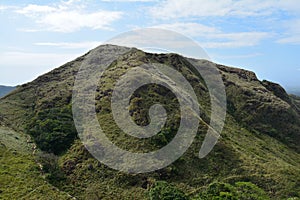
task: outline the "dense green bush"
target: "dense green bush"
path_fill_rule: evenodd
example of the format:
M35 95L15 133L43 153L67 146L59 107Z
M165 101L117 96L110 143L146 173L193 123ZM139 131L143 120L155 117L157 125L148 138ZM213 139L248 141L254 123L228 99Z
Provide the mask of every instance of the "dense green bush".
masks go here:
M27 127L27 131L33 138L38 147L42 150L51 153L58 154L68 149L76 137L77 133L74 124L73 120L70 105L62 108L54 108L45 110L38 112L34 118L30 122Z
M207 189L203 192L199 194L195 200L241 200L239 199L248 200L265 200L269 199L268 195L260 188L254 184L249 182L237 182L233 185L227 183L223 183L217 182L209 185Z
M150 200L188 200L188 198L184 193L174 186L170 185L166 182L162 181L159 181L154 184L154 185L150 190L149 194Z
M238 199L253 200L264 200L269 199L269 198L265 191L260 188L254 184L250 182L239 182L235 183L236 194Z
M175 132L176 134L175 130L170 129L172 128L167 127L167 128L162 129L158 134L151 138L152 143L157 146L160 147L167 145L173 138L174 134Z

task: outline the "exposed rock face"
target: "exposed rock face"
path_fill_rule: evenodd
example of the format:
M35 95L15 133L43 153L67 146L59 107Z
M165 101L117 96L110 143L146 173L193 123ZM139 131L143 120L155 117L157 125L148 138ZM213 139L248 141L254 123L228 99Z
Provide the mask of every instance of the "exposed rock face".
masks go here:
M263 80L262 83L269 91L273 92L274 95L285 101L290 103L291 101L289 96L285 90L286 89L282 88L279 84L270 82L271 81Z
M217 65L220 70L224 72L232 74L236 74L239 78L244 79L246 81L258 81L256 74L254 72L242 69L229 67L221 65Z

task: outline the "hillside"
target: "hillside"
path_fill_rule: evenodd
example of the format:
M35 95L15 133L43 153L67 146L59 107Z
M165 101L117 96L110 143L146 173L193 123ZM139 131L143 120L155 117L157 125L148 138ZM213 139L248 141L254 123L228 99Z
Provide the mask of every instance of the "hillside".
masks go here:
M300 198L300 120L299 98L288 95L280 85L267 81L260 81L253 72L241 69L217 65L226 87L227 99L227 114L224 129L216 146L207 157L200 159L198 153L208 127L204 124L209 122L211 104L206 84L201 76L194 71L190 63L194 61L198 65L205 65L209 61L189 59L176 54L150 54L136 49L103 44L84 55L38 78L32 82L21 86L0 100L1 166L0 185L0 199L18 199L25 196L34 199L68 199L72 197L79 199L211 199L277 199ZM201 108L201 122L193 144L181 158L166 168L145 174L126 174L109 168L92 157L79 140L74 125L72 114L72 93L75 78L82 63L89 55L97 55L105 58L109 56L114 58L97 86L95 98L97 117L108 138L121 148L136 152L150 151L161 148L171 141L177 131L179 123L179 104L174 94L162 86L148 85L137 90L130 100L129 112L136 124L144 126L150 123L148 111L153 102L162 104L168 115L164 129L151 139L139 139L127 136L115 123L111 113L110 102L113 88L118 78L131 69L146 63L158 63L167 65L179 71L189 82L195 91ZM33 154L31 139L40 150ZM39 164L43 166L41 171Z
M293 88L295 89L288 89L288 93L292 95L295 95L300 96L300 89L299 88L297 89Z
M15 87L9 86L1 86L0 84L0 98L4 96L10 92L15 89Z

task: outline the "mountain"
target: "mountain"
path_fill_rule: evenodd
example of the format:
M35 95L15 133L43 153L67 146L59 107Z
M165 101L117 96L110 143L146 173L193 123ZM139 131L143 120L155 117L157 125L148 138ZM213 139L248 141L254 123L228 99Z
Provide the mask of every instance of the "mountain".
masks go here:
M4 96L10 92L15 89L15 87L9 86L1 86L0 84L0 98Z
M175 54L150 54L137 49L110 45L102 45L82 56L18 88L0 100L0 134L1 150L0 181L0 198L7 199L29 198L35 199L178 199L300 199L300 104L299 97L289 96L280 85L265 80L260 82L252 71L217 65L226 87L227 101L227 114L223 131L214 149L205 158L199 159L198 153L208 128L207 124L210 120L211 104L207 86L202 76L196 72L190 62L193 62L200 66L208 65L208 61L191 59ZM149 63L166 64L181 73L192 86L200 104L200 124L195 140L182 157L167 167L153 172L137 174L130 174L111 169L97 160L88 152L79 139L74 125L72 113L72 95L75 79L80 67L86 60L88 56L92 56L91 64L105 61L113 58L95 90L95 108L98 120L108 138L120 148L135 152L145 152L159 149L167 144L175 137L180 121L180 105L174 94L164 87L151 84L141 87L135 92L130 100L129 112L133 121L141 127L151 123L147 112L154 100L164 106L168 117L162 130L150 139L140 139L126 135L116 124L113 117L110 102L115 84L118 78L134 67ZM83 127L87 131L91 127Z
M300 88L289 88L288 91L289 94L300 96Z

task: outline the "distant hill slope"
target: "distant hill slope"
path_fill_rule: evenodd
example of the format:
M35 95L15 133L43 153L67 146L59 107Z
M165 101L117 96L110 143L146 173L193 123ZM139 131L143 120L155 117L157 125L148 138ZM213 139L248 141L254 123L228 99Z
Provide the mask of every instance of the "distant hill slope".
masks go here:
M15 87L9 86L1 86L0 84L0 98L4 96L10 92L15 89Z
M246 70L217 65L226 86L228 114L226 118L225 126L217 145L211 153L203 159L196 157L208 127L201 122L195 141L186 153L174 163L166 168L148 174L126 174L110 169L93 158L80 142L73 124L71 108L72 91L75 78L82 62L92 53L99 55L113 55L117 58L110 65L96 91L96 109L99 123L104 126L107 136L122 148L134 151L145 151L143 148L158 149L170 141L176 133L178 126L178 103L175 96L165 89L151 85L139 89L131 99L129 110L134 121L140 125L145 125L150 122L147 113L153 97L165 107L169 117L163 131L149 140L143 140L142 144L135 138L126 136L117 126L112 117L109 101L111 97L113 86L117 79L128 70L145 63L153 62L167 65L179 71L190 83L195 90L201 106L201 117L204 122L209 122L210 105L209 96L205 82L199 74L195 74L192 67L189 63L189 59L175 54L154 54L146 53L137 49L108 45L104 45L96 48L84 55L38 78L32 82L21 86L5 97L0 100L0 124L14 130L16 136L23 132L31 136L39 148L44 151L37 156L33 156L29 159L37 159L43 166L43 172L36 178L38 182L42 176L48 183L58 188L61 193L52 194L48 193L50 198L67 193L79 199L216 199L284 199L296 197L300 198L300 120L299 99L290 97L280 85L267 81L259 81L254 73ZM0 189L5 192L0 193L0 197L8 197L10 190ZM8 165L12 153L2 155ZM209 61L196 60L200 67ZM10 176L4 173L0 179L4 179ZM15 193L11 193L11 198L19 198ZM3 143L11 140L11 136ZM24 180L32 180L25 176ZM33 187L28 193L35 191Z
M288 93L294 95L296 95L300 97L300 88L296 89L288 89Z

